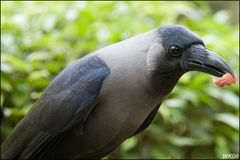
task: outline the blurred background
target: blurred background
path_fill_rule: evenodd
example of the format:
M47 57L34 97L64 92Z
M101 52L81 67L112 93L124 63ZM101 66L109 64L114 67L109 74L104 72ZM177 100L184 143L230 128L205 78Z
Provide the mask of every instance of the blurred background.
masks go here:
M237 77L239 79L239 2L228 1L196 2L192 1L186 2L110 2L27 2L1 2L1 143L13 128L28 111L39 97L52 79L64 68L83 56L97 49L158 27L171 24L179 24L184 25L200 36L208 48L219 54L233 67ZM214 77L202 73L192 72L184 75L169 97L164 102L150 127L140 134L127 140L105 159L116 158L150 158L154 159L199 158L223 158L223 154L239 154L239 81L236 85L226 88L218 88L213 84Z

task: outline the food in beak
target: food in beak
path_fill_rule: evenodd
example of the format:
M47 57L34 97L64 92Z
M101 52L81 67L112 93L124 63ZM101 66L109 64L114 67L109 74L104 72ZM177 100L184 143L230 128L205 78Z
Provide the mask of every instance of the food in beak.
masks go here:
M214 81L215 84L219 87L224 87L229 86L236 83L236 79L235 76L234 76L229 73L224 74L222 77L220 77L215 80Z

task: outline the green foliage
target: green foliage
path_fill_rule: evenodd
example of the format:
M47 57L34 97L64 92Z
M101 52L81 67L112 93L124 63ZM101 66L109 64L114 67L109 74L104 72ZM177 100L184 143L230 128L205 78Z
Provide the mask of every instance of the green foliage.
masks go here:
M57 73L77 59L99 48L160 26L171 24L183 24L201 36L208 48L220 54L232 66L239 78L239 23L235 12L238 2L220 2L212 4L208 2L108 2L87 2L80 1L76 2L1 2L1 130L1 143L12 129L29 110L40 96L49 83ZM142 133L127 140L111 154L104 158L223 158L223 154L230 153L239 153L239 84L228 88L218 88L213 84L211 76L202 73L192 72L183 76L173 91L162 105L156 118L149 128ZM220 11L216 6L222 6Z

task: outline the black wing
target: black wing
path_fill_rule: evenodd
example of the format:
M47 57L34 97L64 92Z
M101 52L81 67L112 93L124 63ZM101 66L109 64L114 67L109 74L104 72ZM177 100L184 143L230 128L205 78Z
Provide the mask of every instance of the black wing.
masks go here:
M42 155L70 129L76 125L83 124L87 116L97 103L98 103L100 90L103 82L110 73L110 70L103 61L96 56L88 56L81 59L69 67L65 69L55 78L29 113L16 128L6 141L1 148L3 154L5 149L7 153L3 157L9 158L33 159ZM21 137L17 136L20 132L24 130L23 128L27 129L25 137ZM19 139L31 139L24 141L24 144L19 144L23 141L15 142ZM14 145L11 150L11 142L15 141Z

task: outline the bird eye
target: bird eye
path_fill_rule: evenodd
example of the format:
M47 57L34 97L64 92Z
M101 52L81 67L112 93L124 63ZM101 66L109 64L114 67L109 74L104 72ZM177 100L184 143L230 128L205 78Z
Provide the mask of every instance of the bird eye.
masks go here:
M175 45L171 45L173 46L170 46L169 51L169 53L173 56L180 56L182 53L182 49Z

